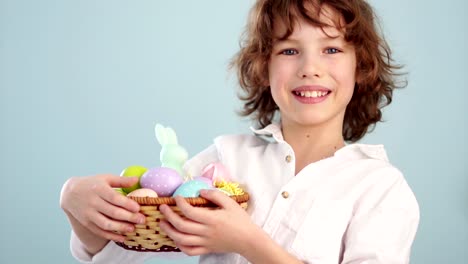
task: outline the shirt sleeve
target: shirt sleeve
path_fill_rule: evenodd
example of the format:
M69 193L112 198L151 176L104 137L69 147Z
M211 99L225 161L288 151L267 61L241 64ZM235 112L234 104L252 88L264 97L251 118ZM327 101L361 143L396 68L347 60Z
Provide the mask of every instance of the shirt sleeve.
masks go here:
M356 206L354 214L350 222L344 238L344 251L342 264L404 264L409 263L411 248L419 223L419 209L418 204L410 188L399 171L393 168L382 172L377 177L381 179L370 188L361 198Z
M196 155L189 160L184 164L184 168L191 177L193 177L200 176L201 172L209 163L219 162L218 151L215 145L213 144Z
M111 241L99 252L93 256L88 253L85 249L82 243L72 230L70 245L71 249L71 253L74 258L81 263L98 264L111 263L120 264L129 263L133 263L137 264L142 263L147 259L151 257L150 255L151 253L138 252L134 251L126 250L118 246L113 242Z
M111 241L99 252L93 256L86 252L82 243L73 231L72 231L70 247L72 255L78 262L88 264L106 264L110 263L121 264L128 264L126 263L138 264L143 263L147 260L153 258L161 258L161 263L165 263L165 259L174 260L187 259L189 256L181 252L141 252L126 250L118 246L113 242Z

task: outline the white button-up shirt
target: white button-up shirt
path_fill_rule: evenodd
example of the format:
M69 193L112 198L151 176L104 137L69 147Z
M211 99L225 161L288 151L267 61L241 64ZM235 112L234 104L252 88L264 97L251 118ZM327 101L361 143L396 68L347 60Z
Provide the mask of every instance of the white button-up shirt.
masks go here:
M419 221L419 210L417 202L411 190L400 171L389 163L383 145L350 144L335 152L334 156L309 164L295 176L295 157L292 147L284 140L279 125L272 124L263 129L254 131L256 135L229 135L216 138L214 144L187 162L186 168L191 175L199 175L202 169L209 163L218 161L223 163L231 173L233 180L241 184L250 194L249 206L247 210L253 222L259 226L287 251L306 263L328 264L383 263L409 263L410 249L415 236ZM85 252L82 244L72 232L71 246L72 254L83 263L140 263L151 257L171 257L184 255L181 253L142 253L125 250L111 242L100 252L92 257ZM207 264L232 263L240 264L249 263L239 254L228 253L200 255L200 263Z

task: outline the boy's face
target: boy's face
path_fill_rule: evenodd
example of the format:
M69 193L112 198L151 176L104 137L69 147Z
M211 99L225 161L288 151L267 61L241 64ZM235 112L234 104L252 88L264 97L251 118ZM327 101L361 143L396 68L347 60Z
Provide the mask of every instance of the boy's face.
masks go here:
M351 99L355 85L356 65L356 57L354 47L344 40L344 34L333 26L322 28L313 26L302 20L298 21L291 36L284 40L274 40L273 48L268 67L269 71L269 83L273 98L280 110L283 127L289 125L314 127L322 125L339 129L340 136L346 107ZM334 11L324 6L320 17L321 21L331 25L340 18ZM277 23L275 27L275 35L279 37L283 35L286 30L283 24Z

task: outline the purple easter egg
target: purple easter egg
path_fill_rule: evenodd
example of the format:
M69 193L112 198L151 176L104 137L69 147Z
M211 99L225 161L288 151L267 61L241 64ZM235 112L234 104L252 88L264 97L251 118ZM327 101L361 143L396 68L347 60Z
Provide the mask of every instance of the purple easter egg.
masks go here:
M162 167L157 167L150 169L141 176L140 180L140 184L142 188L148 188L153 190L157 193L159 197L164 197L171 196L179 186L183 183L183 179L176 170L170 168Z
M197 176L192 179L194 180L200 181L204 182L210 186L213 186L213 183L211 179L203 176Z

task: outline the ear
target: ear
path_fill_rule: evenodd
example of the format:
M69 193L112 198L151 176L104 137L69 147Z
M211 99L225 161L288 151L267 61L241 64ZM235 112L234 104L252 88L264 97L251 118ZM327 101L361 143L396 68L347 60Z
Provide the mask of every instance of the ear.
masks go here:
M157 140L160 144L162 147L162 145L166 145L168 140L167 141L166 129L160 124L156 124L155 129L155 133Z
M177 145L178 144L177 137L175 132L172 128L168 127L164 130L166 130L166 143L169 144Z

